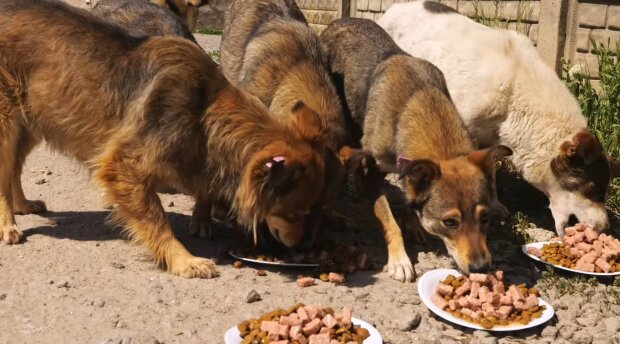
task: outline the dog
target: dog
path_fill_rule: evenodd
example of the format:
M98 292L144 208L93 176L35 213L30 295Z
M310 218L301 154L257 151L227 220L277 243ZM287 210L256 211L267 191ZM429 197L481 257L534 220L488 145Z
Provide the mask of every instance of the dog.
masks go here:
M327 53L329 63L342 91L351 117L361 127L363 148L373 154L382 170L397 172L402 180L408 206L416 216L425 231L442 239L460 269L465 273L486 271L491 266L491 256L486 245L486 233L491 217L503 215L505 209L496 198L494 157L509 155L511 150L503 146L476 151L461 118L452 102L440 70L429 62L412 57L400 49L383 29L372 21L365 19L346 18L334 21L324 30L320 37ZM384 228L392 274L410 279L416 276L405 249L400 229L395 225ZM383 223L395 223L386 200L382 196L382 202L377 202L375 209L378 216L389 219Z
M100 0L91 11L96 15L118 24L122 26L134 35L144 35L157 36L174 35L183 37L197 43L188 25L187 18L182 18L177 12L173 12L171 8L167 6L162 6L161 2L155 2L147 0Z
M116 205L114 219L124 226L130 237L150 250L156 262L173 274L189 278L210 278L218 275L212 260L194 256L176 239L155 190L162 184L171 185L206 204L211 200L224 200L231 204L238 222L246 228L254 228L258 222L265 221L274 237L287 246L295 246L303 235L302 219L318 198L323 188L325 166L321 151L319 118L306 106L298 106L290 122L279 122L258 99L231 85L204 51L188 40L176 37L136 37L121 28L87 12L53 0L0 0L0 162L0 240L10 244L18 243L22 235L15 222L14 214L44 211L44 203L25 200L21 191L20 174L22 164L31 148L43 139L54 149L74 158L89 168L96 184L104 191L108 202Z
M312 109L321 118L322 140L326 148L326 181L325 190L316 205L316 211L311 212L307 218L308 232L315 233L323 221L338 219L338 215L333 212L334 205L341 197L347 178L351 177L355 180L356 190L365 198L379 197L376 190L383 182L385 174L378 171L374 160L370 154L348 147L351 142L338 94L333 84L318 37L308 25L301 11L293 0L234 0L226 16L221 45L221 67L224 74L235 85L255 95L268 106L273 114L286 122L300 102Z
M514 152L511 161L528 182L548 196L557 234L562 236L572 214L581 222L592 224L599 232L608 227L609 223L605 207L605 200L611 178L620 177L620 161L604 156L601 144L591 132L575 98L551 68L544 63L529 38L512 30L494 29L486 27L444 5L429 1L415 1L410 3L394 4L378 22L394 39L401 48L412 55L430 61L442 70L454 102L478 146L487 147L498 143L510 147Z
M191 32L195 29L199 13L199 7L203 6L208 4L208 0L149 0L152 2L162 7L167 8L182 18Z

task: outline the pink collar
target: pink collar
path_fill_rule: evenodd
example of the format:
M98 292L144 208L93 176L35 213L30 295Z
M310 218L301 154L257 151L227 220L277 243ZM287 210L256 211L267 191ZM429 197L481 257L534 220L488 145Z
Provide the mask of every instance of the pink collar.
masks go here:
M275 156L277 157L273 157L270 162L265 163L265 165L267 168L271 168L272 167L274 162L277 163L279 163L285 161L285 158L282 156Z

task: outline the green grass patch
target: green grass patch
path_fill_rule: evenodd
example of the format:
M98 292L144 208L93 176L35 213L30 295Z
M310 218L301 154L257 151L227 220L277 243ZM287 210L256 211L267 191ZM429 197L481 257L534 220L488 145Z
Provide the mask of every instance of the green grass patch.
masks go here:
M220 52L219 50L216 50L208 52L208 56L215 62L218 64L220 63Z
M531 28L530 22L533 12L533 7L530 0L519 0L516 4L516 13L513 15L507 12L505 2L500 0L485 1L479 0L472 1L474 11L472 19L486 26L505 29L513 29L528 36Z

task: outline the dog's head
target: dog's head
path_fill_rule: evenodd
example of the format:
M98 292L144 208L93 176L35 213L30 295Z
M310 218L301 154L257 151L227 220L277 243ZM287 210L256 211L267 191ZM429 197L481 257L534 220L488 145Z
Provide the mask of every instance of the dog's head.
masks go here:
M611 179L620 176L620 162L606 156L598 139L588 130L584 129L575 134L572 138L562 143L557 156L553 158L550 164L553 179L547 187L551 210L556 224L557 231L562 235L564 227L568 226L571 215L575 216L579 222L587 223L593 226L599 231L606 229L609 224L605 206L605 201Z
M506 146L497 146L488 149L476 151L453 159L440 161L424 160L405 160L399 162L399 174L404 183L405 193L409 206L418 216L421 224L426 231L441 238L460 269L465 273L485 271L490 267L491 257L486 244L486 234L490 220L495 215L494 202L496 202L495 177L495 157L513 154Z
M191 31L195 28L198 17L199 7L203 6L208 4L208 0L151 0L151 2L155 3L163 7L169 8L172 12L183 18L185 23Z
M320 143L320 120L315 112L302 104L297 106L290 120L285 123L290 134L286 140L271 142L255 155L246 171L246 176L237 196L239 210L245 214L244 218L253 218L254 228L260 221L265 221L273 237L288 247L298 246L304 235L304 222L321 196L325 180L325 149Z

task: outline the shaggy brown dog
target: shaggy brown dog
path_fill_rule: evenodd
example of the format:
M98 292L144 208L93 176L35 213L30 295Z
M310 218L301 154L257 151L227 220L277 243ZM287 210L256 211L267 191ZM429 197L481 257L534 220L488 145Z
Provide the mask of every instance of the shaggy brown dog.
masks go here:
M207 4L209 0L149 0L152 2L162 7L168 8L170 10L174 13L182 18L190 31L193 31L195 28L199 12L199 7Z
M44 138L51 147L80 161L91 170L95 181L105 192L108 203L116 205L116 219L123 224L131 237L148 248L156 260L172 273L185 277L214 277L217 272L211 260L192 256L175 237L155 191L164 182L207 203L212 199L221 199L230 203L239 223L251 229L259 221L266 221L275 237L287 245L297 244L302 232L302 218L316 201L323 187L324 161L312 145L319 137L319 120L305 107L299 107L288 124L277 122L260 101L229 84L214 62L195 44L177 37L136 38L119 27L61 2L42 0L0 0L0 162L0 240L10 244L19 242L21 235L14 218L14 212L29 213L44 210L43 202L26 201L20 183L21 166L30 149Z
M91 12L97 15L118 24L126 28L131 33L135 35L145 35L156 36L175 35L187 38L195 42L195 39L184 19L169 8L148 0L101 0L95 6Z
M322 33L321 39L326 48L332 71L340 81L350 114L363 131L362 146L373 154L382 168L400 173L409 205L418 216L423 228L442 239L461 270L467 273L486 270L492 261L486 244L486 232L491 216L496 211L506 211L496 198L494 156L510 154L510 150L503 146L481 151L474 151L472 142L450 98L441 72L430 63L410 56L399 49L385 31L372 21L363 19L342 19L334 22ZM383 196L376 205L377 214L393 225L385 228L385 236L388 243L390 275L398 279L410 280L414 272L404 247L401 233Z

